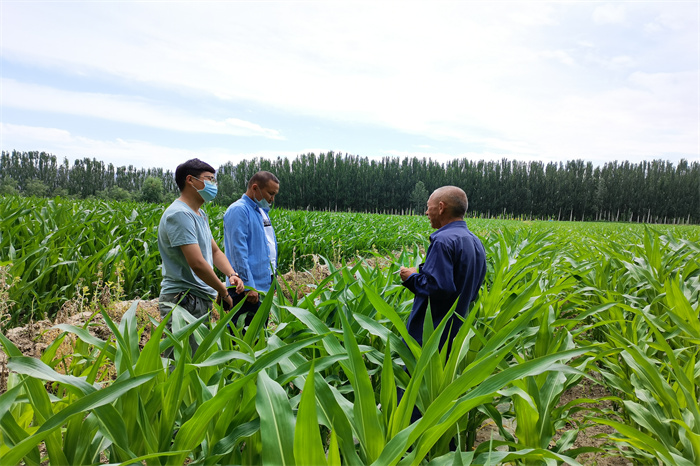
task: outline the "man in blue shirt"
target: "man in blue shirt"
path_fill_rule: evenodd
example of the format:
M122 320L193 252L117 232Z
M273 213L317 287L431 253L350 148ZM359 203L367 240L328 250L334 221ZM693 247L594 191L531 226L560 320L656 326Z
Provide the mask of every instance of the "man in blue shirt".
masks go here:
M414 268L401 267L400 274L404 286L415 294L414 304L407 322L408 333L422 346L423 327L425 315L429 303L433 323L436 328L457 300L456 313L463 317L467 315L470 305L477 297L485 277L486 269L485 250L480 240L468 229L464 220L468 205L467 196L463 190L454 186L444 186L434 191L428 200L426 213L433 228L438 230L429 236L431 243L426 254L425 262L419 265L419 271ZM453 315L441 337L440 347L455 337L462 323L458 317Z
M226 256L236 270L246 286L253 288L244 293L237 293L230 288L229 292L235 305L245 298L245 302L231 321L236 323L240 315L245 315L245 326L249 325L260 305L259 291L268 292L277 266L277 240L268 213L276 195L279 191L279 180L274 174L262 170L253 175L248 182L247 189L240 199L230 205L224 215L224 243Z

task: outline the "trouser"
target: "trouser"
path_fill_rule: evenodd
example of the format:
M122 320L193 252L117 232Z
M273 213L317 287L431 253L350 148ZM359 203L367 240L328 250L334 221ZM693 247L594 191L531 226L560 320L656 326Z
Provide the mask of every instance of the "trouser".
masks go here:
M241 307L234 315L229 325L237 325L240 316L245 316L244 322L244 326L248 327L251 323L256 313L260 306L260 300L256 303L251 303L245 300L244 302ZM243 301L246 297L247 293L237 294L234 289L230 288L229 287L228 292L232 299L234 308L242 299Z
M187 291L175 293L162 293L159 297L159 309L162 320L171 310L172 307L163 303L174 304L178 304L190 313L194 318L199 318L210 313L212 306L212 300L199 297ZM193 356L199 346L192 333L188 339ZM164 352L164 357L172 358L173 348L171 347ZM172 319L170 319L166 325L169 331L172 327Z

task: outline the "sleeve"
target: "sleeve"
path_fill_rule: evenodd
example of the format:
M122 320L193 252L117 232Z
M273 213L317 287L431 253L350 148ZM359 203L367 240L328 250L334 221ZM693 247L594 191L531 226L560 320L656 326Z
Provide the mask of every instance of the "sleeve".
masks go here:
M457 290L454 280L452 255L447 246L442 243L434 243L429 249L426 258L425 263L420 265L419 272L412 275L402 284L416 295L428 296L439 293L450 294L454 294Z
M233 206L224 213L224 247L226 256L236 272L243 281L245 286L249 286L256 289L255 283L251 272L248 260L249 255L247 238L248 239L250 232L250 221L244 207L238 206Z
M190 244L197 244L198 242L196 225L193 219L185 212L174 212L165 219L165 232L171 247L177 247Z

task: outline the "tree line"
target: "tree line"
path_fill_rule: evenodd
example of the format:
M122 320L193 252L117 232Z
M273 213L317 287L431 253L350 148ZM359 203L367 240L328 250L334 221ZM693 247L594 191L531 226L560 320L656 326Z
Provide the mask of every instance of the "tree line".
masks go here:
M429 159L387 157L379 159L329 152L302 154L291 160L287 158L245 160L235 164L229 162L218 168L219 194L214 202L227 205L239 198L252 174L261 169L273 172L281 181L281 193L276 199L276 206L293 209L397 213L423 213L428 195L439 186L454 185L463 188L468 195L470 215L559 220L595 220L670 223L700 223L700 163L682 160L675 164L660 159L636 163L612 161L599 166L580 160L544 163L537 161L525 162L503 159L499 161L477 161L464 158L442 163ZM71 165L65 157L60 164L56 156L42 152L14 152L2 152L0 159L0 193L45 196L101 197L107 199L131 199L165 203L178 195L172 171L160 168L138 169L132 166L118 167L93 159L77 159Z

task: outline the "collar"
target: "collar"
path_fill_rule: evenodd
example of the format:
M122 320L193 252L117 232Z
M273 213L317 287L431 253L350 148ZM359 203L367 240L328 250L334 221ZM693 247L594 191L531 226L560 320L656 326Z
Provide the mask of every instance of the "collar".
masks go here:
M443 232L453 229L468 229L466 225L466 220L458 220L449 223L445 225L431 234L430 238L432 242L433 238Z

